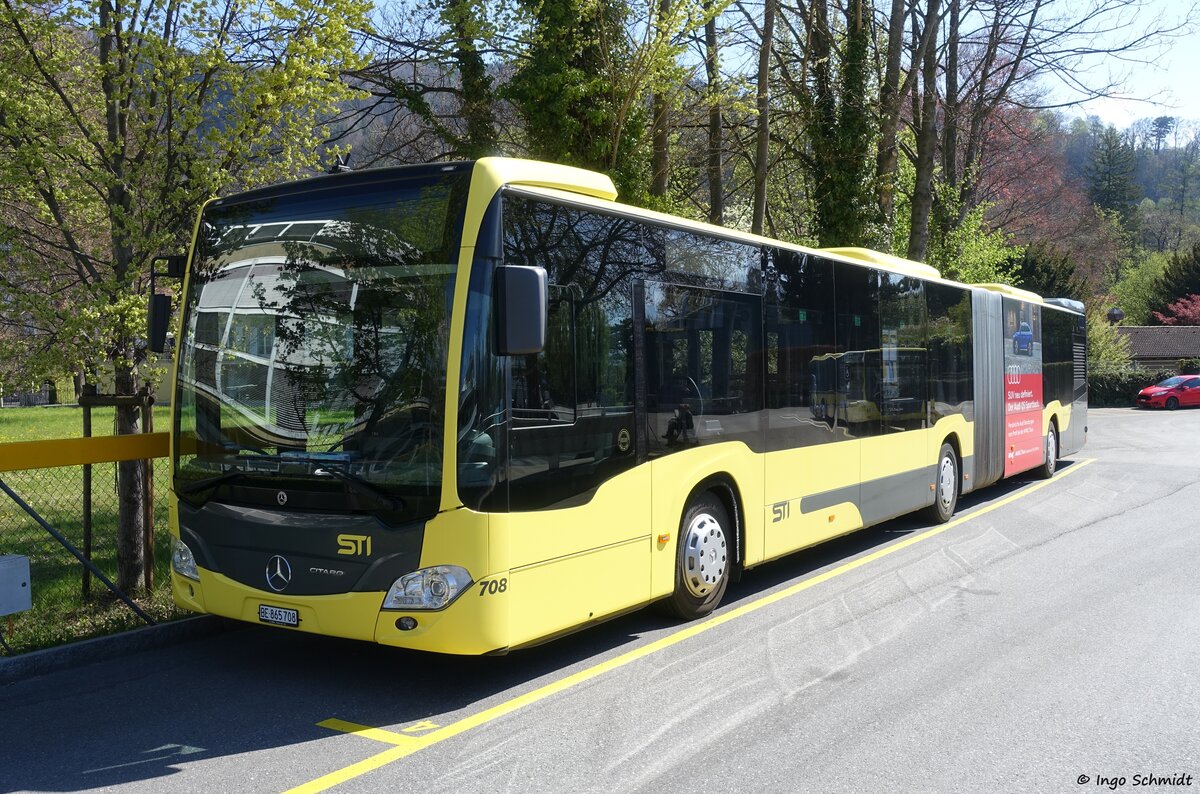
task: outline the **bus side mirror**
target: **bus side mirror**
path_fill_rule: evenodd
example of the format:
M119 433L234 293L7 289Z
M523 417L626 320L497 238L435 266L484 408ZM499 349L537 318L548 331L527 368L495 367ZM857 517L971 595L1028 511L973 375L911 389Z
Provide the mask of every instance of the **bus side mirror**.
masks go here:
M150 350L157 353L164 352L171 310L171 296L158 294L156 279L162 277L181 279L185 275L187 258L183 255L166 255L155 257L151 260L150 275L150 292L148 310L147 344Z
M185 273L187 257L183 255L167 255L153 258L151 262L151 268L156 276L182 279Z
M495 268L494 294L496 298L498 354L503 355L523 355L539 353L545 346L547 323L548 301L547 273L544 268L527 266L503 265Z
M169 295L152 294L149 301L148 324L148 346L153 352L160 353L164 352L171 310L171 299Z

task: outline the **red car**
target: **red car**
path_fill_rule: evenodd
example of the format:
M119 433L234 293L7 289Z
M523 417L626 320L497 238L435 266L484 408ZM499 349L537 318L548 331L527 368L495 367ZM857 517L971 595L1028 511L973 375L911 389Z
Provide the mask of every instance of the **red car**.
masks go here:
M1155 385L1144 388L1137 396L1136 405L1143 408L1157 408L1164 407L1170 411L1183 406L1200 406L1200 376L1186 375L1170 377Z

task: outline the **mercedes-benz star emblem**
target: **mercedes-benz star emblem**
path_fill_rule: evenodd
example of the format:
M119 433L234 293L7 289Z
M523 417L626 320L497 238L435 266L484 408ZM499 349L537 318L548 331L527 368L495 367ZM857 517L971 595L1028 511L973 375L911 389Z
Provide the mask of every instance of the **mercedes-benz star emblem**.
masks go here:
M287 587L292 578L291 566L283 556L276 555L269 558L266 568L266 580L269 587L276 592L281 592Z
M277 494L277 500L278 504L282 506L287 504L288 499L287 494L283 491L279 491Z

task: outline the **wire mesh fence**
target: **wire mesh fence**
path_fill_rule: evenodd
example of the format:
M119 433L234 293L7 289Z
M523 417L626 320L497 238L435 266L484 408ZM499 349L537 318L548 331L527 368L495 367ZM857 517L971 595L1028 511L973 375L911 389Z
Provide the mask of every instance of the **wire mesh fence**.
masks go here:
M12 652L23 652L139 625L143 622L93 577L85 577L85 568L76 558L12 500L0 492L0 554L17 554L29 557L33 609L13 616L11 626L0 625ZM84 465L7 471L0 478L36 512L81 551L85 549ZM91 464L91 562L112 581L117 580L117 540L120 489L115 462ZM156 619L177 617L169 592L168 459L153 459L154 481L153 528L154 544L153 591L136 595L137 603Z

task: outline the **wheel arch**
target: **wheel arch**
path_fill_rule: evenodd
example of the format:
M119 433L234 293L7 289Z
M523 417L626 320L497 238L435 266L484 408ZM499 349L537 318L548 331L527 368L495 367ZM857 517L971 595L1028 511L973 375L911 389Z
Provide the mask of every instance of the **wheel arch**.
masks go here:
M745 536L746 526L744 500L735 478L730 473L722 471L708 475L694 486L689 493L684 503L684 511L695 497L704 492L712 492L720 501L733 522L735 530L734 535L735 552L734 567L731 572L734 582L738 579L744 569L745 549Z
M937 447L939 456L942 444L948 444L952 449L957 459L958 476L957 489L957 494L960 498L964 492L964 485L966 474L966 466L963 455L961 441L956 431L950 431L943 438ZM935 466L939 465L941 461L935 462Z

